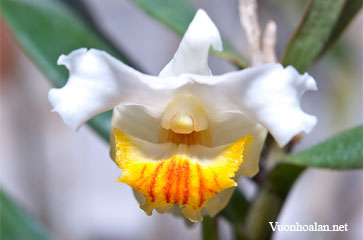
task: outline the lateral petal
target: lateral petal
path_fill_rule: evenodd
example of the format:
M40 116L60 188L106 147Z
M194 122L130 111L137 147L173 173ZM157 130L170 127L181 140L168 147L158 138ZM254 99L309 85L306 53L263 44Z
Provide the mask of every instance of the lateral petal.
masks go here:
M316 81L306 73L301 75L291 66L285 68L278 64L267 64L262 66L254 67L218 76L211 77L194 75L184 76L192 79L195 83L193 87L194 94L199 97L199 101L211 112L218 113L222 111L239 112L244 114L251 119L265 127L274 137L280 146L284 146L296 135L302 132L309 133L317 122L317 117L306 114L300 107L300 100L305 91L310 90L317 90ZM213 121L218 121L220 114L209 115Z
M139 138L152 143L159 143L159 135L161 131L160 119L154 116L149 112L147 108L141 105L118 105L113 109L113 113L111 122L110 145L110 155L113 160L115 156L115 146L114 129L116 128L129 135L135 137Z
M262 126L242 113L236 112L228 112L224 113L220 113L223 118L222 121L215 123L211 125L211 130L213 134L213 142L212 146L217 146L232 143L239 139L243 136L247 135L251 135L253 138L253 144L250 149L249 153L244 162L240 167L239 171L235 174L238 176L247 176L251 178L256 175L259 170L259 164L260 156L267 134L267 130Z
M218 213L226 207L230 200L232 196L235 189L235 187L231 187L223 190L216 195L207 202L202 210L202 215L207 215L211 217L215 217ZM241 166L244 165L243 163Z
M87 51L87 49L79 49L72 52L68 55L61 55L58 60L58 64L65 65L69 72L69 78L66 85L62 88L58 89L50 89L48 97L54 111L59 113L63 119L65 123L74 129L78 129L85 121L98 114L111 109L119 104L127 105L130 104L147 106L149 110L156 115L162 113L170 97L170 92L184 84L186 79L171 79L154 77L141 73L130 67L103 51L92 49Z

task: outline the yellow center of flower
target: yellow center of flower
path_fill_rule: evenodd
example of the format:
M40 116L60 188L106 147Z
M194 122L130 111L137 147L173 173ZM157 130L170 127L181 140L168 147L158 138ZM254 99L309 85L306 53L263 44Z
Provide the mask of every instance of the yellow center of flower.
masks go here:
M179 95L172 100L167 107L162 117L161 121L161 125L164 129L171 130L176 133L183 134L189 134L193 132L193 131L198 132L208 129L208 120L204 108L193 96L187 95Z
M193 120L190 114L185 114L179 113L175 115L170 122L170 127L173 132L181 134L189 134L193 132L194 130L194 125Z

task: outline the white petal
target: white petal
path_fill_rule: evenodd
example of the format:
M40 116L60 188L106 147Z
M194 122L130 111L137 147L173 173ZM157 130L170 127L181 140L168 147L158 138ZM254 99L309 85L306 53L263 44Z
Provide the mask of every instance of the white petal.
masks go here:
M284 146L294 136L302 132L309 133L317 122L316 117L304 113L300 107L300 99L304 92L308 90L317 90L316 84L314 79L306 73L301 75L291 66L284 68L279 64L268 64L218 76L211 77L194 75L182 76L191 78L196 83L189 89L194 94L209 111L209 116L212 120L220 116L219 112L223 111L242 112L248 117L264 126L274 137L280 146Z
M223 190L217 194L217 195L210 199L203 209L202 212L202 216L207 215L211 217L215 217L218 213L226 207L230 200L235 189L235 187L234 187Z
M236 174L237 177L241 176L245 176L252 177L258 173L259 169L259 164L260 156L267 134L267 130L259 124L249 118L245 115L241 113L229 112L221 113L219 117L220 121L215 123L211 125L211 129L213 136L213 146L225 145L236 141L244 136L248 135L252 135L253 139L253 143L249 151L246 159Z
M222 41L219 32L217 28L208 16L204 10L199 9L196 14L193 20L190 24L184 36L174 57L161 72L159 76L165 77L166 76L178 76L184 73L190 73L202 75L211 75L208 65L208 58L209 48L212 46L215 50L222 51Z
M111 122L110 145L110 156L114 161L115 153L115 148L114 129L116 128L122 131L131 136L153 143L158 143L158 139L160 131L161 126L160 119L155 117L151 114L148 111L145 107L138 105L131 105L123 106L121 105L114 108Z
M154 77L143 74L129 67L105 52L93 49L88 51L85 49L80 49L72 52L68 56L63 55L59 57L58 64L65 65L69 72L69 78L67 83L62 89L51 89L49 92L49 100L54 108L54 110L60 114L65 122L73 129L77 129L86 121L92 117L100 113L110 109L119 104L136 104L148 106L154 114L161 114L165 107L168 101L166 99L170 98L170 91L184 84L183 79L175 80Z
M262 150L267 134L267 130L262 127L260 127L260 129L253 134L254 143L253 143L247 156L247 158L245 162L240 167L236 174L237 178L240 176L246 176L251 178L255 176L258 173L259 169L259 165L260 157Z

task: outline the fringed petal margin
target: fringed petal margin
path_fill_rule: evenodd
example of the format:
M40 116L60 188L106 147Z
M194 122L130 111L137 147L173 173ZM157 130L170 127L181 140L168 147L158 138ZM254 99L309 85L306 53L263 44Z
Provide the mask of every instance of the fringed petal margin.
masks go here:
M236 186L236 182L232 179L239 167L243 162L252 143L252 136L248 135L237 141L229 145L220 146L215 148L209 148L201 145L189 146L182 144L177 145L173 143L159 144L153 144L127 135L115 128L116 158L116 162L123 172L117 181L125 183L141 193L145 197L145 201L141 208L145 211L147 215L152 215L153 208L162 213L169 210L174 204L179 205L184 216L190 220L196 222L202 221L201 210L208 202L212 198L217 194L223 190Z

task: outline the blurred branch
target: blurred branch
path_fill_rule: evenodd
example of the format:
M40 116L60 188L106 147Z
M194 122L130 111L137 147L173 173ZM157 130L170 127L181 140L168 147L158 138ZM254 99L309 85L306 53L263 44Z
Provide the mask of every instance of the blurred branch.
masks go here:
M249 206L249 202L248 201L242 192L237 188L236 189L233 194L228 205L221 211L220 215L224 217L231 222L236 223L241 223L244 221L248 211Z
M180 36L182 36L195 15L197 8L193 5L187 0L130 0L137 5L147 14L172 30ZM248 66L244 58L233 46L229 41L224 38L222 33L223 51L210 51L215 55L231 62L237 67L241 69Z
M256 0L239 0L239 10L240 22L246 35L250 53L251 61L252 66L257 66L266 63L272 63L276 62L276 55L275 51L276 39L276 23L271 20L267 23L264 34L263 39L261 36L261 31L259 22L258 17L258 6Z
M245 239L244 226L245 221L249 208L250 204L249 202L241 191L237 188L236 188L227 206L221 211L220 216L222 216L229 221L232 226L233 226L234 234L237 240L240 240Z
M251 61L252 66L255 66L263 64L263 58L261 50L261 32L257 14L257 4L256 0L240 0L239 3L240 18L240 22L245 32L247 39L250 53Z
M246 227L248 239L260 240L265 239L270 239L272 231L269 222L275 222L278 216L288 194L295 181L305 168L303 167L287 164L281 164L276 167L269 175L265 182L262 186L255 200L252 205L246 221Z
M265 29L263 41L263 49L264 63L273 63L277 62L275 50L276 42L276 33L277 29L276 24L274 21L270 20L267 24Z
M205 240L219 240L218 233L218 227L217 218L212 218L208 216L206 216L203 218L202 227L202 239Z

